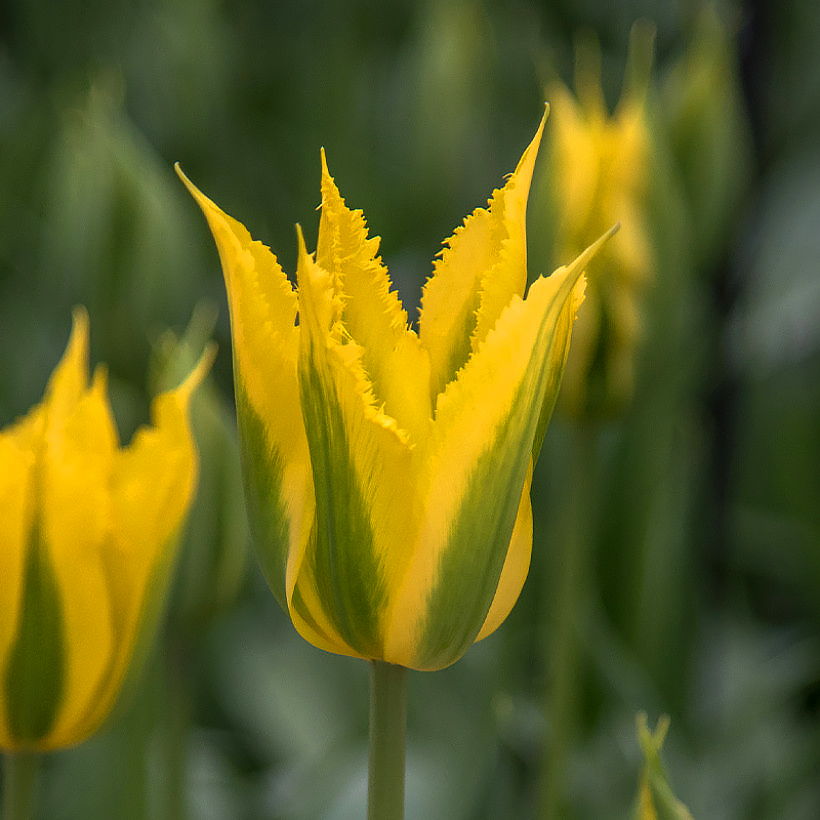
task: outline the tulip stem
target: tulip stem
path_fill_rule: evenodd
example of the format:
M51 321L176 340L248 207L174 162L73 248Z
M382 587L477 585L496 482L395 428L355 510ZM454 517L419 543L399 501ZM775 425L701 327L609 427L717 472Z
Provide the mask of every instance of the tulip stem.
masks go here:
M35 810L37 777L39 766L39 756L35 753L21 753L13 754L9 753L4 756L3 797L3 809L2 820L33 820Z
M404 667L374 660L371 664L370 746L367 819L372 820L401 820L404 816L405 743L406 717L406 687L407 671Z
M578 631L584 600L588 587L588 555L595 511L596 480L597 432L595 426L580 426L571 437L572 454L567 467L567 494L563 499L562 520L558 521L560 551L555 557L555 570L549 577L552 600L546 647L550 665L550 681L545 693L545 715L552 732L543 755L540 777L539 820L553 820L564 815L566 795L565 786L567 763L571 746L576 739L580 707L578 692L582 672Z

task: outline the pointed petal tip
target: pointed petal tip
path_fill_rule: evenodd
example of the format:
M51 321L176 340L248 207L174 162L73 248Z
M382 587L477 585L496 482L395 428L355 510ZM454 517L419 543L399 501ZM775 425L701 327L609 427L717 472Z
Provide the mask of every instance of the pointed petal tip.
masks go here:
M595 255L598 253L602 246L608 242L620 229L622 223L618 222L613 225L583 252L579 256L585 259L584 265Z
M174 164L175 172L199 206L205 215L208 216L208 211L214 211L218 213L222 213L220 208L197 187L187 176L182 170L179 161Z
M300 223L295 223L295 229L297 237L297 249L299 258L308 255L306 245L302 228Z
M88 311L84 305L77 305L72 310L72 321L71 340L73 341L76 335L77 340L77 344L81 344L84 348L88 346L90 331L90 321Z
M191 190L192 185L191 181L183 171L179 161L174 162L174 170L179 179Z
M90 338L90 319L87 309L81 305L73 307L72 314L72 327L67 345L61 361L71 362L70 367L78 372L87 372L89 358Z
M215 360L218 348L218 346L215 341L211 340L206 345L197 363L189 374L177 388L175 392L179 395L183 402L187 402L196 388L200 386L209 372Z
M545 101L544 106L544 111L538 127L534 136L526 150L519 165L519 169L523 165L523 161L531 152L536 153L540 145L547 119L549 115L550 109L549 103Z

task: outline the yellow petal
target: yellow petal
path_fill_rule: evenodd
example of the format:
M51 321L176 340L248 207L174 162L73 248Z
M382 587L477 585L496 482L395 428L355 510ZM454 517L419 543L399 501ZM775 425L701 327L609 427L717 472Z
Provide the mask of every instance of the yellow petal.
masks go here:
M201 208L212 231L220 255L230 307L238 422L242 449L243 468L250 523L267 578L282 605L291 594L304 553L313 516L312 478L300 404L296 370L300 328L296 326L297 296L275 257L266 246L253 240L246 229L202 194L177 168L177 172Z
M48 423L56 428L59 426L59 420L72 412L76 404L88 386L89 332L89 322L88 315L84 308L76 308L72 315L72 331L66 351L49 379L44 401L47 407Z
M43 454L42 491L42 544L48 555L61 596L65 663L63 698L56 723L49 735L49 740L59 742L85 715L105 674L115 643L111 591L104 570L104 552L108 548L111 528L110 481L117 444L116 433L108 404L104 371L98 370L91 388L64 417L48 413L48 446Z
M384 404L385 412L416 440L426 435L431 413L429 390L429 360L416 334L408 328L407 316L396 293L392 288L388 273L378 255L379 237L369 238L363 212L348 208L327 168L324 152L322 152L322 209L316 258L317 265L331 275L334 290L342 299L342 319L346 332L363 348L362 363L378 402Z
M509 615L520 594L528 574L532 551L533 519L530 495L533 467L531 461L522 493L518 513L509 546L493 600L485 621L475 640L481 640L493 633Z
M494 199L491 210L504 225L499 256L482 276L480 298L476 319L476 326L471 339L471 348L474 352L493 327L513 295L523 295L527 277L526 215L528 197L536 158L549 110L547 106L537 132L507 183Z
M42 406L38 406L23 419L0 432L0 545L0 579L0 612L4 613L0 621L0 670L6 670L10 651L17 633L23 584L25 557L34 515L34 491L35 453L39 447L38 440L42 435ZM0 698L0 747L11 745L4 698Z
M546 117L546 112L536 134L504 188L494 192L486 209L477 208L447 241L423 290L419 324L421 342L431 355L431 395L434 399L465 363L470 353L484 338L514 294L523 295L527 277L524 215L532 170Z
M188 419L188 406L192 392L205 376L213 358L214 349L207 348L198 365L178 388L158 395L151 406L152 426L139 429L129 446L116 453L111 479L111 526L109 538L101 551L100 568L109 594L113 644L106 656L105 673L81 719L73 723L63 715L51 741L56 748L77 735L88 735L105 719L121 689L130 665L139 666L142 658L135 654L142 638L152 633L175 554L176 541L196 484L197 464L196 451Z

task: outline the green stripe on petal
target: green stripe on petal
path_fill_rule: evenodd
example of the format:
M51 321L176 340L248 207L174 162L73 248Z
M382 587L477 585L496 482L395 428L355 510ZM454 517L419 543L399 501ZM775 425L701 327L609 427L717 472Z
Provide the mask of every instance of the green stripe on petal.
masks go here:
M312 485L302 493L287 492L285 479L287 466L281 453L269 444L264 423L248 402L240 384L237 389L237 416L240 433L241 455L246 504L254 544L263 573L278 602L290 615L297 630L307 641L324 650L349 655L357 654L341 638L325 616L315 590L313 566L316 534ZM297 498L309 495L310 522L305 521L301 528L310 533L301 551L310 560L301 560L294 566L294 552L290 547L293 532L292 521L296 517L289 509ZM289 573L295 573L294 582L286 583ZM312 482L312 474L304 477Z
M522 454L529 455L527 414L519 409L528 407L532 397L532 387L528 385L521 389L512 404L511 412L503 425L495 430L495 446L488 447L476 463L457 512L451 523L451 532L445 548L439 555L435 583L428 594L423 621L419 625L419 639L414 654L414 666L425 669L434 669L449 665L463 655L476 638L486 619L496 592L517 515L526 466Z
M0 545L0 579L0 611L3 615L0 619L0 693L3 689L9 654L15 644L22 609L21 605L24 588L24 575L35 504L34 489L36 471L34 445L43 428L43 406L39 405L14 424L0 431ZM0 697L0 749L11 745L7 724L7 703L4 697Z
M316 349L311 345L300 370L303 411L313 469L317 526L315 550L311 558L315 563L318 592L326 612L345 641L367 655L380 655L380 622L386 599L386 592L378 561L370 515L351 453L352 446L336 389L332 379L317 361Z
M34 745L48 734L57 720L64 692L64 682L66 662L60 594L55 573L49 561L41 539L39 523L34 523L26 559L21 615L19 619L16 639L10 652L3 685L5 695L8 729L22 749L28 744Z
M395 546L411 532L412 491L409 480L410 448L395 421L377 407L361 361L361 346L349 340L335 308L338 303L333 278L308 256L299 232L299 287L302 329L299 374L302 410L313 472L316 507L316 537L307 560L312 562L317 594L327 618L344 642L358 653L370 657L382 656L382 622L390 588L406 567L406 554Z
M286 582L291 530L286 501L283 497L285 463L281 452L269 444L265 432L265 425L250 403L241 381L237 380L235 394L240 446L240 455L247 513L252 538L263 573L280 606L287 612L288 608Z
M354 649L343 639L325 611L316 580L315 547L316 529L311 536L311 545L307 552L309 560L303 561L290 603L290 612L295 628L307 640L323 650L349 656L363 658L367 657Z

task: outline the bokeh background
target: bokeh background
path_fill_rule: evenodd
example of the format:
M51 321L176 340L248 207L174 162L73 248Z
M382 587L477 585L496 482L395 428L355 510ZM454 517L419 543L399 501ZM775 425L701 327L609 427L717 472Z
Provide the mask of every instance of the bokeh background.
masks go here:
M600 42L605 97L612 107L620 94L631 24L642 17L657 27L648 105L655 160L645 206L656 268L643 305L634 396L626 409L579 436L578 423L556 412L534 482L535 546L532 570L518 606L504 626L446 672L410 675L407 818L629 818L641 760L634 725L638 710L673 720L664 749L670 782L696 818L817 820L820 810L820 64L820 5L810 0L768 0L712 6L684 0L510 0L384 0L2 0L0 23L0 420L5 425L37 401L68 337L72 305L88 305L93 359L109 364L114 405L124 440L147 418L148 396L183 367L167 331L186 336L192 356L210 334L220 342L219 359L195 410L204 471L163 633L148 672L101 734L80 747L46 759L41 817L172 820L361 818L367 781L367 664L324 654L301 641L266 589L247 544L233 420L229 328L217 256L201 216L172 171L173 162L294 269L296 221L315 244L321 145L347 202L363 209L410 314L442 239L511 172L537 125L550 81L572 82L575 43L591 34ZM531 274L553 268L554 170L540 161L528 220Z

